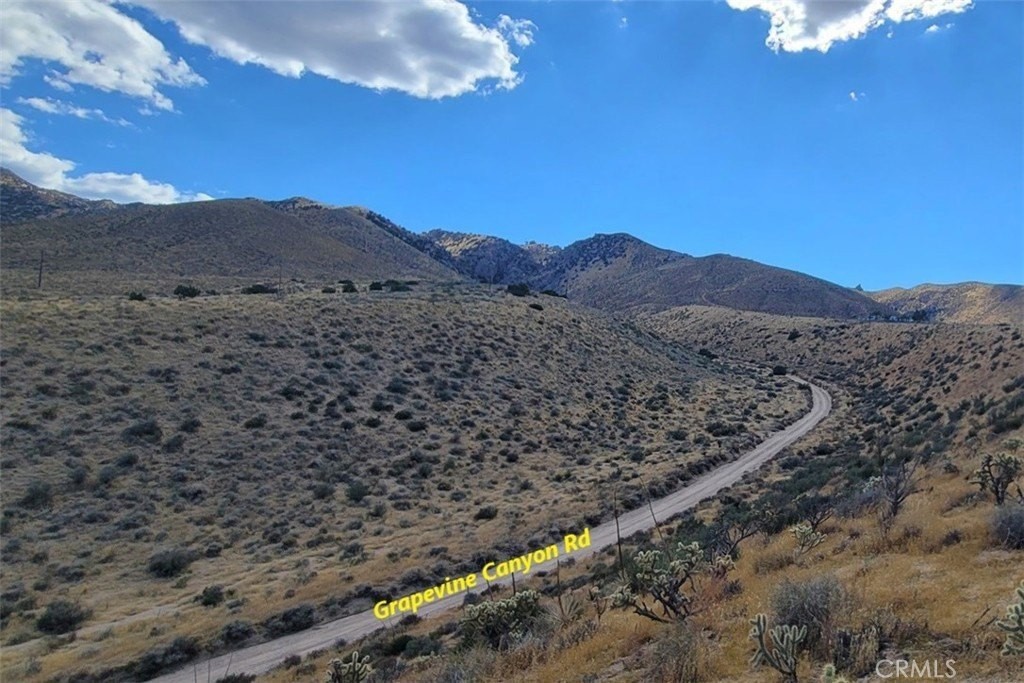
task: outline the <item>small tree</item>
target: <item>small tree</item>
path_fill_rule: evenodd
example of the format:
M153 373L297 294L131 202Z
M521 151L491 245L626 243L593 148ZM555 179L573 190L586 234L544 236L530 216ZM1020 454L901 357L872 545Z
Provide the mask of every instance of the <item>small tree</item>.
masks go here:
M974 473L971 481L979 486L982 493L989 492L994 496L996 505L1001 506L1006 502L1009 489L1016 481L1024 469L1021 459L1005 453L994 456L990 454L985 455L979 468ZM1017 488L1017 494L1024 502L1024 495L1018 483Z
M695 542L689 544L679 543L671 553L665 553L659 550L640 551L624 569L623 583L612 596L612 606L618 608L631 607L636 614L664 623L683 622L699 609L696 600L698 594L697 579L702 575L712 574L722 579L732 567L731 559L726 555L717 556L712 562L708 562L699 544Z
M756 667L764 662L783 675L788 683L797 683L797 662L801 643L806 636L807 628L785 625L776 626L769 631L767 629L767 618L765 614L758 614L751 620L752 628L748 637L755 640L756 650L751 659L752 665ZM765 641L766 634L770 637L771 646Z

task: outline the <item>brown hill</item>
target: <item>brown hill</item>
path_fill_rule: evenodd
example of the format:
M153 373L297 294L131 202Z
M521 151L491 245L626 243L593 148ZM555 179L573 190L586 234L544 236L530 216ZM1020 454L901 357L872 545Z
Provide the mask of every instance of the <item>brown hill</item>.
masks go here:
M0 220L4 223L13 223L27 221L39 218L52 218L67 215L114 210L118 205L108 200L97 201L87 200L70 194L38 187L26 181L14 173L4 168L0 168Z
M134 276L142 274L167 274L186 278L208 276L263 278L278 276L324 278L408 278L442 280L460 279L458 274L357 214L299 199L268 203L248 198L161 206L131 205L100 213L90 212L4 225L2 265L5 269L29 268L44 250L47 272L105 272Z
M978 323L1024 323L1024 287L1017 285L995 285L973 282L948 285L925 284L909 289L895 288L869 293L870 297L877 301L892 306L901 315L910 315L920 311L932 320L947 322Z

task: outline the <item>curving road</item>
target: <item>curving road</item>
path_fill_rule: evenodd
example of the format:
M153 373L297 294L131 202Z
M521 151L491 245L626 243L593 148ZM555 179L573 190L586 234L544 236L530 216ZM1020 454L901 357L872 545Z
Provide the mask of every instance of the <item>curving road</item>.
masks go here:
M259 674L269 671L289 655L303 655L311 651L330 647L341 638L351 643L392 622L381 622L369 610L319 625L311 629L238 650L154 679L160 683L195 683L195 671L211 671L211 681L229 672ZM805 435L829 414L832 404L831 396L820 387L795 377L790 377L795 381L809 386L812 394L812 409L799 420L769 437L755 448L731 462L702 475L686 486L660 499L652 501L654 515L660 522L688 509L738 481L746 474L757 469L783 449ZM591 547L570 553L563 553L561 560L571 556L578 560L592 555L616 543L616 524L613 520L591 528ZM646 505L619 516L620 535L624 538L653 527L654 521ZM459 607L465 596L461 593L423 606L418 611L419 616L424 617ZM532 565L531 572L555 569L556 560ZM510 579L493 581L491 585L510 584ZM486 583L478 576L478 590L486 587Z

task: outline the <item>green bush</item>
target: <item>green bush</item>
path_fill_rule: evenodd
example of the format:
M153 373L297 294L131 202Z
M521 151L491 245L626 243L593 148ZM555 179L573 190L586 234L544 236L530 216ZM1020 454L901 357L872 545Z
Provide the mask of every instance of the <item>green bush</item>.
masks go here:
M201 293L200 289L190 285L186 285L182 284L177 286L173 291L173 294L180 299L191 298L198 297Z
M58 600L48 605L37 620L36 625L39 631L49 634L61 634L70 632L76 629L89 617L89 612L78 605L67 601Z
M212 585L204 588L202 592L195 599L202 605L208 607L216 606L222 603L225 599L225 595L223 587L219 585Z
M347 282L342 285L342 293L354 293L358 292L358 289L354 283L350 282Z
M369 487L361 481L354 481L347 487L346 494L347 498L354 503L358 503L368 496L370 492Z
M278 291L275 287L266 284L258 283L246 287L241 290L243 294L270 294L275 293Z
M49 506L52 501L52 487L48 482L41 480L34 480L28 484L27 490L20 500L20 505L26 508L35 509Z
M787 374L788 370L786 366L782 365L775 365L772 369L772 374L778 376L782 376Z
M383 284L377 281L373 281L368 287L369 291L379 291L383 290Z
M491 504L480 508L474 515L474 520L489 520L493 519L497 516L498 512L497 508Z
M522 297L526 296L530 294L530 289L528 285L524 283L518 283L516 284L511 284L507 286L507 292L513 296Z
M196 557L192 551L181 548L160 550L151 556L148 562L148 571L155 576L162 578L170 578L178 575L185 571Z
M141 292L133 291L127 292L127 298L131 301L146 301L147 297Z

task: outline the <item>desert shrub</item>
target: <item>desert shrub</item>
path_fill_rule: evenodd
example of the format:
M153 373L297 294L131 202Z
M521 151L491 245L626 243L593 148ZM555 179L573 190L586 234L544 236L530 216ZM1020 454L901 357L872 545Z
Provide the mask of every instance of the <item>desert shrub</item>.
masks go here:
M52 501L52 487L48 482L41 480L33 480L28 486L25 493L19 501L21 506L26 508L35 509L48 506Z
M1008 504L995 509L991 519L990 528L993 543L1002 548L1014 550L1024 550L1024 505L1016 504Z
M160 550L152 555L148 562L148 571L155 576L162 578L168 578L176 576L183 572L195 560L195 555L190 550L182 548Z
M243 427L247 429L259 429L267 425L267 416L263 415L259 415L248 419L243 423Z
M546 289L539 292L543 295L555 297L566 298L566 296L557 292L556 290Z
M544 310L543 306L541 304L537 303L530 303L528 307L534 310L540 311Z
M829 574L797 582L786 579L775 588L771 599L772 609L776 623L808 628L804 644L808 649L822 656L826 656L830 650L837 615L844 602L845 594L837 579Z
M316 623L316 610L312 604L303 604L284 611L267 619L263 625L270 637L276 637L293 633L310 628Z
M530 289L528 285L524 283L518 283L514 284L507 285L507 292L513 296L522 297L529 295Z
M772 374L778 376L786 375L788 371L787 367L783 365L775 365L772 369Z
M474 515L474 520L488 520L493 519L497 516L498 512L497 508L491 504L480 508Z
M321 290L322 293L327 294L333 294L337 292L337 289L333 287L328 286L324 286Z
M464 616L460 622L460 629L465 645L485 644L495 649L505 649L526 637L541 626L547 612L540 604L540 594L532 590L525 590L503 600L487 601L468 607Z
M242 620L235 620L225 625L221 630L220 639L227 644L235 644L246 640L255 635L255 628L250 622Z
M383 283L376 281L371 282L368 288L369 291L379 291L383 290Z
M358 292L358 289L354 283L350 282L342 283L342 290L340 290L344 293L354 293Z
M146 301L147 297L141 292L133 291L127 292L127 298L131 301Z
M346 488L346 496L352 503L360 503L370 492L369 487L361 481L354 481Z
M70 632L76 629L88 618L89 614L87 610L76 604L66 601L58 600L48 605L37 620L36 625L39 631L49 634L61 634Z
M313 486L313 495L316 500L325 500L332 497L334 493L334 486L327 482L319 482Z
M406 428L411 432L418 432L423 431L427 429L427 423L421 420L411 420L406 423Z
M245 294L265 294L276 293L278 290L274 287L270 285L259 283L242 288L241 292Z
M128 442L136 442L140 441L150 443L159 443L162 437L162 430L156 420L150 419L138 422L125 429L122 433L122 438Z
M173 291L173 295L181 299L198 297L201 293L200 289L193 286L181 284L177 286Z
M189 637L178 637L168 644L156 648L147 652L140 658L135 667L135 676L140 680L149 680L170 669L175 668L197 656L200 652L198 641Z
M218 585L206 586L196 598L201 605L209 607L216 606L222 603L225 598L224 590L222 586Z
M707 646L698 629L684 623L677 623L665 631L654 643L650 651L650 662L645 679L676 683L695 683L708 679L709 655Z

